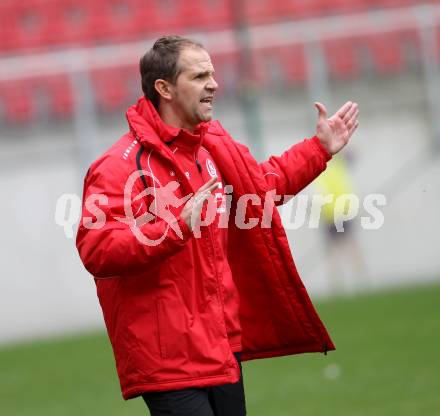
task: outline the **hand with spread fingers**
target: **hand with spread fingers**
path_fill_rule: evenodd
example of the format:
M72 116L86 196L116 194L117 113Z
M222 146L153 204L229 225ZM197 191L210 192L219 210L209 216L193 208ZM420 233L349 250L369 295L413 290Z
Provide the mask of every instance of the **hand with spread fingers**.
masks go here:
M322 144L331 155L333 155L340 151L348 142L353 133L359 125L358 117L359 113L358 104L348 101L331 117L327 119L327 108L321 103L315 101L315 106L318 110L319 114L318 117L316 135Z

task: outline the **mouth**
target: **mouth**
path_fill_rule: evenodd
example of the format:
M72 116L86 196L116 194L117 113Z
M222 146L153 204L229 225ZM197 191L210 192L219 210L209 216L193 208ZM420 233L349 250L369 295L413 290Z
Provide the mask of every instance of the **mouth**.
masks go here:
M207 104L211 106L212 106L213 98L215 97L211 96L207 96L200 100L201 103Z

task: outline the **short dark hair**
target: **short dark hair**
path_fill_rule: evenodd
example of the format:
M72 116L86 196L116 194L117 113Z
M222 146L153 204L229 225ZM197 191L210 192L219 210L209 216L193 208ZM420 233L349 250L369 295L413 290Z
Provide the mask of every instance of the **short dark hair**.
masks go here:
M170 36L165 36L157 39L153 46L140 60L139 68L141 77L142 89L145 97L149 99L157 109L159 104L159 95L155 88L155 81L158 79L163 79L174 84L181 72L181 68L178 67L178 59L182 50L189 47L198 48L205 48L202 44L193 40L179 36L174 35Z

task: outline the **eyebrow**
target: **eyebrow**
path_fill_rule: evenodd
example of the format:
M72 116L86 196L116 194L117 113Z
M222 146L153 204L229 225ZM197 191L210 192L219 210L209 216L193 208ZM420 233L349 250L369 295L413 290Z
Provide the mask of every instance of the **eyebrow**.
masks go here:
M205 70L207 71L202 71L196 72L195 71L194 76L197 77L201 75L205 76L208 75L213 75L215 74L215 70Z

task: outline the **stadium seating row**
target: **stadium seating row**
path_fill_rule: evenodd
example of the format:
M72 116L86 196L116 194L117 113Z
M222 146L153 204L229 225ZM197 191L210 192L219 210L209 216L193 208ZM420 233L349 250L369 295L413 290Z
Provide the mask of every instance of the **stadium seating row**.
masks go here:
M417 32L401 31L360 38L329 40L322 44L329 72L333 78L342 79L359 76L366 71L377 73L396 73L420 61ZM71 81L67 75L61 75L29 80L0 83L0 117L11 123L19 123L34 120L43 112L48 113L57 118L69 117L74 111L74 99ZM260 85L297 85L307 81L307 61L304 45L295 45L258 49L253 55L254 76ZM137 66L124 67L94 71L90 75L93 92L98 110L102 112L120 111L124 107L132 102L141 94ZM219 94L233 94L239 84L238 53L229 53L213 56L218 82L220 86Z
M190 28L213 29L227 26L230 21L230 10L226 1L218 0L190 0L191 7L187 7L190 2L178 0L91 0L87 1L71 0L23 0L19 2L6 0L0 3L0 50L6 51L72 44L86 45L91 43L112 42L137 38L154 33L182 32Z
M64 75L51 76L5 82L0 83L0 117L6 122L16 124L30 122L44 115L52 118L63 119L70 118L75 111L75 98L74 94L75 88L69 75ZM137 68L128 68L123 67L119 68L95 71L89 74L93 89L93 95L98 111L109 113L126 105L131 104L133 100L140 91L138 83Z
M1 0L0 5L0 52L22 51L31 49L77 44L82 45L122 41L162 33L174 33L192 30L202 30L224 28L233 26L236 19L241 15L251 24L256 24L285 19L298 19L323 14L360 11L370 8L417 4L418 0L246 0L239 1L230 0L52 0Z
M322 49L330 77L334 79L343 79L359 77L362 73L388 74L397 73L407 68L416 67L420 62L420 40L417 31L405 30L360 37L329 40L323 42ZM307 79L307 61L305 45L295 45L261 49L254 57L254 63L255 75L258 81L264 83L277 83L283 85L304 83Z

